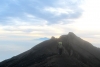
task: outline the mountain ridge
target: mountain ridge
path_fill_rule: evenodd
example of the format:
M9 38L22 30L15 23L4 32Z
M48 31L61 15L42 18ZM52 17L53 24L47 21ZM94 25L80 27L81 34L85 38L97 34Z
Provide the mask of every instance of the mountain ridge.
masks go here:
M9 59L2 62L0 62L0 67L100 67L100 50L99 50L91 44L89 42L85 41L79 37L76 36L73 32L69 32L67 35L63 35L58 38L53 37L50 39L42 42L35 46L29 50L23 53ZM63 50L62 55L59 55L59 49L57 48L59 40L60 41L63 43Z

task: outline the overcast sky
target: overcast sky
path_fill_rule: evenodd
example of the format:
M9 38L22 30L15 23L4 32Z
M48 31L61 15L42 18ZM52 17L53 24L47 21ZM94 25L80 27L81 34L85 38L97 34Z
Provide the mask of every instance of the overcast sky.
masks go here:
M68 32L72 32L83 39L93 44L94 46L99 47L100 47L100 9L100 1L98 0L0 0L0 61L4 60L21 53L31 48L35 45L43 41L48 39L52 36L59 37L59 36L64 34L68 34Z

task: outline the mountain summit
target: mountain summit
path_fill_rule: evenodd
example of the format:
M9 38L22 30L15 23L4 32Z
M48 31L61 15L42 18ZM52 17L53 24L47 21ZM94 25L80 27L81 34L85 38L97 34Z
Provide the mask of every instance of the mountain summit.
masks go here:
M68 35L71 36L76 36L73 32L69 32Z
M76 36L73 32L69 32L68 35L63 35L58 38L53 37L50 39L43 42L39 44L27 51L23 53L13 57L9 59L5 60L1 62L0 63L0 67L100 67L100 51L99 49L95 47L91 44L89 42L85 41L79 37ZM61 42L62 46L62 53L60 56L59 51L59 46L58 48L59 43L57 42Z

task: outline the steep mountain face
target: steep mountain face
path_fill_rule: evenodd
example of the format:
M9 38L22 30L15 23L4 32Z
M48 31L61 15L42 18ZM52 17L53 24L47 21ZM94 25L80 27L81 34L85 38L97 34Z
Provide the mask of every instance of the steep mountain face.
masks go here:
M0 67L100 67L100 49L99 49L95 47L91 44L88 42L83 40L75 35L75 34L71 32L67 35L65 35L59 36L61 37L57 39L53 37L50 39L43 42L39 44L27 51L21 54L11 58L3 61L1 62L0 63ZM63 50L61 55L59 55L59 48L57 48L58 46L58 42L60 41L64 44L62 44L63 46Z

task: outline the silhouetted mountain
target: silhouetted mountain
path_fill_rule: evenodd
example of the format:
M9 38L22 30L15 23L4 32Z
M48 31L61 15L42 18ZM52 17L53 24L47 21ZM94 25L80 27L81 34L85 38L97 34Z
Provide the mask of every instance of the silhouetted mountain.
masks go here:
M3 61L3 62L0 63L0 67L100 67L100 49L99 49L95 47L91 44L88 42L83 40L75 35L74 33L70 32L69 31L68 35L63 35L59 37L61 38L56 39L58 38L53 37L50 39L43 42L39 44L27 51L21 54L11 58ZM60 41L62 41L63 45L62 43L63 47L63 51L61 55L59 55L59 48L57 48L59 40Z

